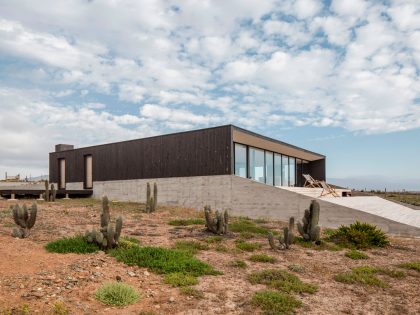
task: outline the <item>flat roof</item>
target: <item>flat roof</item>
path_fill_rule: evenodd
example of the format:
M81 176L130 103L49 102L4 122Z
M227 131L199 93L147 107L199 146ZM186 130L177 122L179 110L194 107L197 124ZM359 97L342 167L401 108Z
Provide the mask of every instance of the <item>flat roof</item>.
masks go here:
M69 151L74 151L82 149L115 144L132 142L146 139L150 139L165 136L176 135L199 131L207 130L226 127L232 127L232 138L233 142L241 143L263 149L285 154L310 161L317 160L325 158L325 156L275 139L241 128L231 124L227 125L224 125L197 129L172 133L164 134L142 138L114 142L89 146L55 152L50 152L50 154Z

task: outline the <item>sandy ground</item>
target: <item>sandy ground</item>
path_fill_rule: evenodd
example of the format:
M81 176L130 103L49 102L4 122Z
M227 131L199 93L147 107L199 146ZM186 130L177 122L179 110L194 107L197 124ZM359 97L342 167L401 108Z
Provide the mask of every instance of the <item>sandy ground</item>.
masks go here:
M305 305L296 312L300 314L420 314L420 274L413 271L407 271L408 276L404 279L385 278L392 286L385 289L340 283L333 280L334 275L359 265L392 266L402 262L420 260L420 239L392 238L392 247L366 251L370 258L365 261L355 261L345 257L344 252L322 251L304 248L298 245L287 251L272 252L265 238L257 238L252 241L263 243L263 247L256 252L275 256L278 261L274 264L255 263L248 260L252 253L236 251L234 241L239 235L233 235L222 242L231 250L227 252L217 252L212 244L210 250L200 252L197 257L222 271L224 275L199 277L199 284L194 287L204 292L204 299L197 299L179 294L179 290L163 283L162 277L139 267L128 267L102 252L87 255L67 254L54 254L46 252L44 247L49 241L83 232L99 225L100 204L89 198L51 203L40 203L37 222L29 239L13 239L10 234L14 225L8 208L10 203L0 199L0 314L7 309L19 309L25 304L29 305L30 314L51 314L53 304L61 300L73 314L138 314L142 311L158 314L259 314L258 310L251 306L250 301L253 293L266 287L261 285L251 285L247 280L248 273L266 268L286 268L291 264L299 264L305 267L304 273L298 275L302 280L319 285L319 291L313 295L297 295ZM123 235L139 238L141 244L170 247L178 240L203 239L208 236L203 230L203 226L177 228L166 224L171 218L192 217L200 214L190 209L160 207L156 213L148 214L140 212L145 206L132 203L111 203L111 213L114 218L120 214L124 217ZM108 307L95 300L94 293L105 281L113 280L119 275L123 280L139 290L142 297L136 304L122 308ZM230 268L229 263L236 259L247 260L248 267L244 269ZM278 222L270 222L263 225L278 226ZM20 201L30 204L30 200Z

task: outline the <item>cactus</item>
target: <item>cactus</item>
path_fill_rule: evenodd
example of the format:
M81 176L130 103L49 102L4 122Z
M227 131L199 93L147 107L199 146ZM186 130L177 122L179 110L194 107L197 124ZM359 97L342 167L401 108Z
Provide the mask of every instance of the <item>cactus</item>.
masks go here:
M92 243L93 242L98 244L101 248L106 249L116 248L119 244L119 240L121 233L123 222L123 220L121 216L116 219L115 225L110 222L109 200L105 195L102 199L102 211L100 217L100 221L101 227L99 231L94 230L90 231L86 231L85 236L88 242Z
M223 212L216 211L214 218L212 215L212 211L210 206L205 206L204 209L206 222L206 226L207 230L215 234L221 235L223 234L227 234L228 232L228 225L229 217L227 209Z
M310 241L315 242L320 240L320 227L318 226L320 211L320 206L318 202L313 199L311 203L309 209L305 210L304 216L302 219L302 224L300 223L297 224L298 230L301 235L306 241Z
M51 184L51 190L50 201L55 202L56 200L56 190L54 184Z
M34 225L36 221L37 211L37 206L34 202L29 212L25 204L21 207L17 204L11 207L12 212L14 221L20 228L14 228L12 232L12 237L25 238L30 235L30 230Z
M47 180L45 180L45 198L44 198L46 202L50 201L49 183L49 181Z
M289 218L289 226L284 228L283 229L283 236L279 236L278 240L280 245L278 247L275 243L273 234L270 232L268 235L268 239L270 247L275 250L284 249L289 249L290 247L294 242L294 235L293 231L294 227L294 217Z
M153 188L153 196L151 196L151 188L150 183L147 183L146 202L146 212L149 213L153 212L156 210L157 204L157 196L158 192L157 185L158 184L154 183Z

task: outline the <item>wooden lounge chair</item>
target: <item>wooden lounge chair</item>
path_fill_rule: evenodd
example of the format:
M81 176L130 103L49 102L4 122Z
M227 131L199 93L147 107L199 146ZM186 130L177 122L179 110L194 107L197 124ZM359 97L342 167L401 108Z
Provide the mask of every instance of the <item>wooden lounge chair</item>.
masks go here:
M322 188L322 187L319 181L315 180L310 174L303 174L301 175L305 178L305 182L303 186L303 187L316 188Z
M335 197L339 197L338 193L336 192L334 188L333 188L324 181L319 181L323 189L321 194L320 197L325 196L331 194Z

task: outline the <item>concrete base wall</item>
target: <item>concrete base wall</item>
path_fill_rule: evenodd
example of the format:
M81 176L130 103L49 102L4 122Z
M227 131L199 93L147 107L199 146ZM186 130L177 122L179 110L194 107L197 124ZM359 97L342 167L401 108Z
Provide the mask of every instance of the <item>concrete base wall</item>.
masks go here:
M94 182L93 187L93 198L99 198L106 194L110 200L145 202L147 181L151 183L157 182L158 187L158 202L162 204L183 206L197 209L201 209L206 205L210 205L214 209L230 208L232 216L247 216L253 218L269 218L287 221L290 216L294 216L298 221L302 218L305 210L314 198L290 191L252 181L232 175L223 175L221 176L206 176L133 180ZM355 209L331 203L326 200L317 199L321 206L320 225L335 228L342 224L350 224L357 220L374 224L387 233L420 236L420 228L408 225Z

